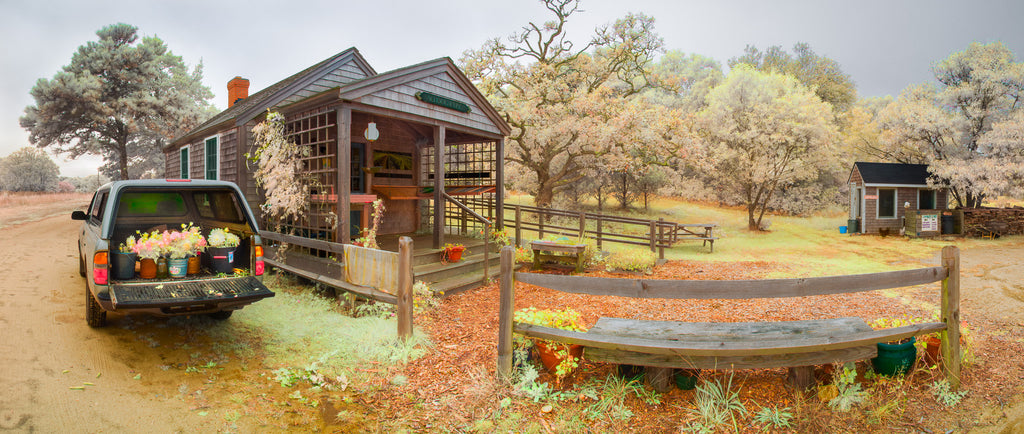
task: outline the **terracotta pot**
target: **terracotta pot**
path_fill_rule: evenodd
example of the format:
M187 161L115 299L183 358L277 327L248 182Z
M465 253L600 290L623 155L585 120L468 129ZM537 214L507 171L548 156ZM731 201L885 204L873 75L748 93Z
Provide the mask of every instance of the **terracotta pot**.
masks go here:
M147 279L152 279L156 277L157 271L157 267L155 259L146 258L140 259L140 268L139 272L140 278Z
M201 264L199 254L192 256L191 255L188 259L187 274L191 275L198 274L201 268Z
M536 341L535 343L542 362L549 372L555 373L557 367L565 358L560 356L556 351L564 344L553 344L549 345L544 342ZM568 345L569 349L568 354L578 359L582 357L583 347L582 345L571 344L573 345Z
M940 345L941 347L941 338L935 335L928 335L921 338L925 345L923 357L926 366L938 365L941 358Z

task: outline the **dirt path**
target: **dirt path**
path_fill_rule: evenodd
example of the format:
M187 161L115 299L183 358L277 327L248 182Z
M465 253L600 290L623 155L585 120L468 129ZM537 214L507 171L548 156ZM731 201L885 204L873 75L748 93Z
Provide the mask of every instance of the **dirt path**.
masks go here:
M175 384L159 368L162 350L138 345L131 317L113 315L109 328L89 329L84 320L85 283L78 273L76 241L80 223L71 221L67 214L0 230L0 289L0 431L29 432L214 432L224 423L190 413Z

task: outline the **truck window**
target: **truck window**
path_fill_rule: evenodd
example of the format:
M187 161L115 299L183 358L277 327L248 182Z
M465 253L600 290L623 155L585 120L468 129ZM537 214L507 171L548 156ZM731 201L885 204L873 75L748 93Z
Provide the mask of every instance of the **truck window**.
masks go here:
M245 221L242 213L233 193L228 191L221 192L201 192L193 194L193 200L196 205L200 215L205 218L210 218L225 222L242 223Z
M110 192L100 192L95 195L89 211L91 217L97 222L102 220L106 203L107 197Z
M121 195L118 205L118 209L117 213L118 217L155 216L167 217L170 216L184 216L187 211L184 200L181 194L177 192L126 192Z

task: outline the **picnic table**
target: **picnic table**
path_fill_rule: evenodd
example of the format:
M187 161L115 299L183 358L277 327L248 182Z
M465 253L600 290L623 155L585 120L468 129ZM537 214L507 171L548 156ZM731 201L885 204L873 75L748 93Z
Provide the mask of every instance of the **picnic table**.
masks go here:
M713 244L718 238L714 236L714 230L718 224L710 223L701 223L699 224L676 224L669 234L672 243L682 240L699 240L703 241L703 246L707 246L710 242L710 250L713 254Z

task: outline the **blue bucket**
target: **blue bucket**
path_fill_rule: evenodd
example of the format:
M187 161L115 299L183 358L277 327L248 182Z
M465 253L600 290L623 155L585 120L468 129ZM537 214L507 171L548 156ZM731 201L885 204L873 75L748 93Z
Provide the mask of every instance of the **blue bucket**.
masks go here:
M848 226L840 226L839 229L840 234L846 234L848 230Z

